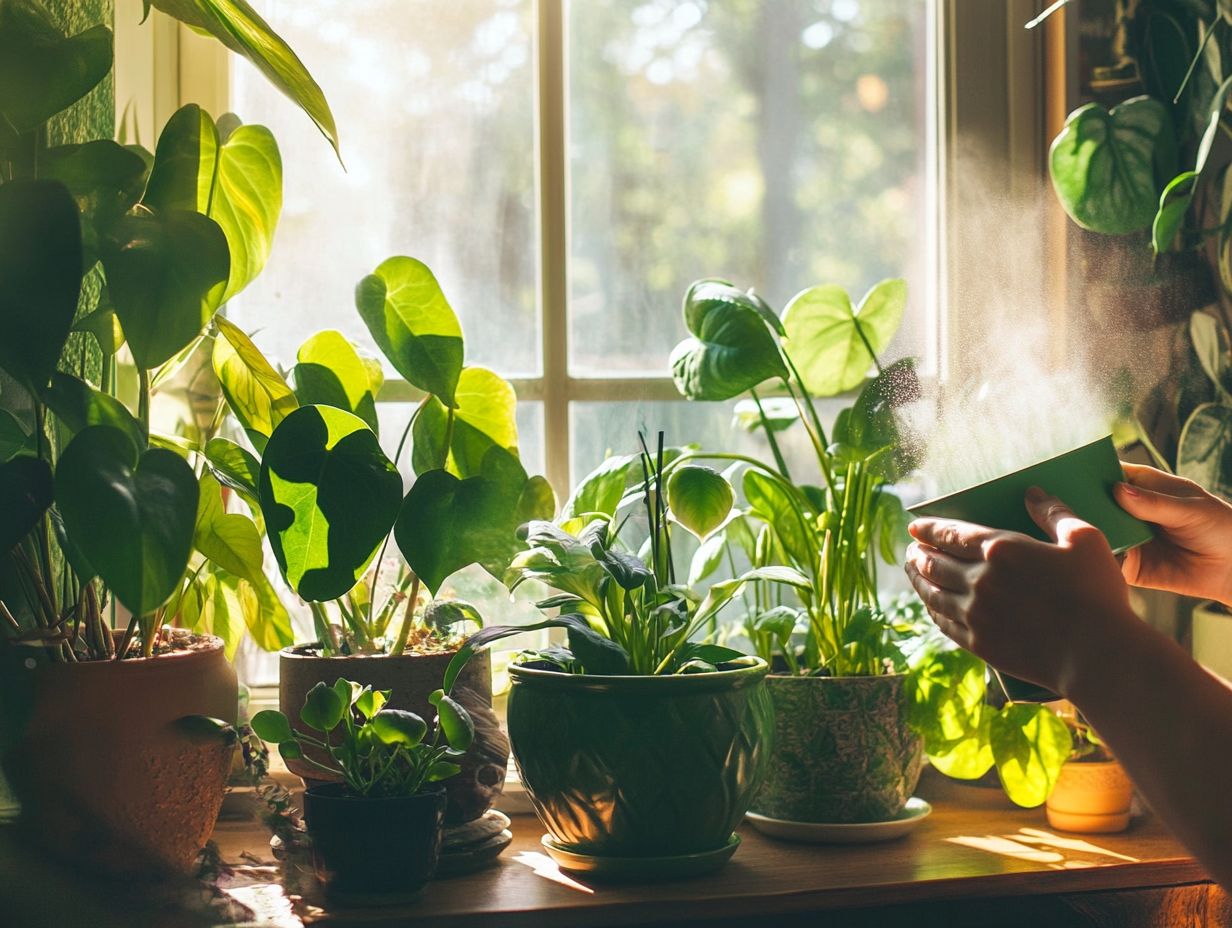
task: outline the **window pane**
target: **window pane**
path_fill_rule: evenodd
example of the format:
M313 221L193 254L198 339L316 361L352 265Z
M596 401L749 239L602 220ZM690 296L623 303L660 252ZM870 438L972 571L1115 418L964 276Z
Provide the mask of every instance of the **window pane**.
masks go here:
M665 373L669 350L685 335L678 304L690 281L715 275L758 288L776 308L805 286L837 282L857 298L882 277L907 276L913 305L898 353L932 354L927 279L932 267L929 226L930 124L928 0L589 0L569 4L569 104L571 187L571 365L579 376L635 372Z
M231 106L244 121L269 125L279 142L284 162L284 206L271 258L262 276L235 300L230 314L245 328L263 330L257 341L285 362L308 333L334 327L367 346L371 344L353 306L353 286L387 256L408 253L432 266L465 329L468 362L488 365L506 374L538 373L539 363L535 259L534 86L531 0L364 0L261 0L254 5L298 52L326 93L338 124L345 172L311 122L239 56L231 56Z

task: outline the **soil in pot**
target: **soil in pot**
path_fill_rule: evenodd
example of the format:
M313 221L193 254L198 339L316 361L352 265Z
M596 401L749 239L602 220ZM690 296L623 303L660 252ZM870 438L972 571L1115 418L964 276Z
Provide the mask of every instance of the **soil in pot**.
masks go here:
M507 725L524 787L552 841L565 850L595 857L621 858L672 857L724 850L765 776L773 727L772 709L764 683L767 666L762 661L756 666L699 674L650 677L573 675L513 665Z
M216 734L195 734L176 723L187 716L204 716L234 723L237 709L237 681L219 639L209 638L155 657L67 664L40 664L11 648L5 655L2 719L7 727L17 712L24 718L14 741L5 745L4 771L22 804L22 820L29 834L56 854L112 874L150 874L188 870L209 837L221 805L234 747Z
M751 809L760 815L785 821L817 823L860 823L889 821L899 814L917 786L923 758L922 741L907 723L907 699L904 675L829 678L774 675L766 679L775 714L774 747L766 780Z
M1064 765L1052 792L1046 802L1047 819L1051 827L1059 830L1083 833L1111 833L1123 831L1129 827L1133 792L1133 784L1121 765L1116 760L1100 761L1071 760Z
M279 708L295 724L307 693L318 681L331 685L341 677L380 690L392 690L391 708L414 711L430 723L436 714L427 697L442 684L446 667L455 652L407 653L398 656L378 655L321 656L314 645L299 645L280 652ZM502 792L510 753L509 742L492 707L490 655L481 651L472 657L456 681L451 695L465 707L475 723L476 737L461 764L463 772L445 782L448 799L446 821L451 824L471 821L483 815ZM310 785L324 781L320 769L292 759L287 766Z
M326 783L309 788L304 795L304 820L311 839L316 872L330 898L345 905L384 905L405 902L418 896L435 874L439 860L446 799L444 788L410 797L365 798L348 795L343 783Z

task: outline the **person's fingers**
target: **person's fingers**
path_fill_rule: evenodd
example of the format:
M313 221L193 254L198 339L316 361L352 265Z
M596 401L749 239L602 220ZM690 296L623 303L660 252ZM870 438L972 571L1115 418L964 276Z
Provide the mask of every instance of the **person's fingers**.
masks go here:
M1122 461L1122 466L1127 482L1136 487L1176 497L1188 497L1203 496L1204 492L1197 484L1186 478L1170 474L1153 467Z
M1124 553L1121 565L1122 575L1127 583L1132 586L1141 586L1140 577L1143 565L1142 558L1142 545L1130 549Z
M1187 524L1193 517L1196 497L1170 494L1128 483L1121 483L1114 486L1114 496L1118 504L1127 512L1138 519L1165 527L1175 527Z
M913 521L907 529L914 539L935 549L966 560L982 559L985 544L998 534L996 530L966 522L948 519L924 518Z
M1106 548L1107 542L1101 532L1091 524L1077 517L1065 502L1037 487L1032 487L1026 493L1026 506L1032 518L1052 539L1060 544L1068 545L1103 544Z
M943 617L953 623L961 625L961 607L958 594L942 588L922 575L913 563L907 563L905 570L910 582L923 603L934 618Z
M906 557L908 562L925 578L941 588L955 592L966 592L969 586L964 567L970 563L956 558L942 551L920 542L914 542L908 547Z

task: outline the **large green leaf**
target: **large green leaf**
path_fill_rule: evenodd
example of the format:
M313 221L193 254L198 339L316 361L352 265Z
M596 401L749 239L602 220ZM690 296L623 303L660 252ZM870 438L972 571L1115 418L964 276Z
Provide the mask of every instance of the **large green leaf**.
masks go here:
M140 199L146 176L146 164L137 154L110 140L97 140L79 144L64 145L49 149L39 157L39 173L42 178L61 181L69 190L81 210L84 266L92 266L98 258L100 237Z
M608 516L614 515L627 487L631 473L637 468L640 475L639 458L635 455L611 455L576 485L571 495L562 508L561 520L576 518L589 513L601 513Z
M734 494L731 486L725 477L711 468L697 465L685 465L672 472L667 485L667 501L674 519L700 540L705 540L709 535L722 526L731 512L734 501Z
M854 388L863 382L878 355L885 350L901 323L907 300L906 282L900 279L886 279L873 286L855 309L843 288L833 285L815 286L796 295L784 311L783 321L787 336L784 347L796 366L807 390L814 396L832 396Z
M395 538L407 563L433 594L455 571L472 564L478 564L499 579L523 545L517 536L519 500L528 483L517 460L510 458L483 475L462 479L442 469L420 475L404 501L394 529Z
M99 24L67 39L41 5L31 0L0 0L0 120L6 121L19 133L33 129L81 98L97 85L111 69L113 57L112 33Z
M463 478L477 475L484 470L484 463L489 454L518 456L518 437L516 419L516 394L511 384L490 370L480 367L467 367L461 371L455 394L457 406L453 411L453 424L449 425L449 410L436 396L429 399L417 417L413 427L412 465L417 474L443 467ZM448 456L444 445L448 440Z
M230 258L230 270L222 301L232 298L259 274L269 255L282 203L282 169L279 151L273 135L265 127L239 125L225 135L220 131L230 125L220 120L217 127L208 114L192 103L175 112L159 137L154 163L143 202L157 210L192 210L208 216L219 224L227 240Z
M246 334L227 319L220 316L215 320L220 336L215 340L212 358L212 364L229 407L260 449L281 421L300 406L288 383L270 363Z
M191 555L199 489L192 468L176 453L155 447L140 454L127 433L106 425L89 426L76 435L61 454L55 477L55 497L69 537L97 574L134 615L145 616L166 602L179 585Z
M691 400L726 400L760 384L767 379L788 377L773 327L777 320L769 321L764 303L724 281L708 279L695 282L686 293L683 308L685 323L692 336L678 344L671 354L670 363L677 389Z
M1141 95L1108 110L1096 102L1087 104L1072 112L1050 150L1049 167L1054 189L1066 213L1080 226L1104 234L1125 234L1150 227L1158 209L1161 188L1175 175L1176 147L1171 115L1163 102Z
M0 368L37 395L46 387L70 332L79 299L82 271L82 247L77 205L63 184L50 181L12 181L0 185Z
M199 479L199 497L194 534L195 549L229 573L252 582L259 582L265 578L262 572L263 553L261 536L254 522L248 517L238 513L229 513L225 510L219 481L207 471Z
M377 345L396 370L410 383L435 396L447 406L456 406L455 394L462 369L464 349L461 327L431 270L415 258L398 256L387 259L357 285L355 297L357 309Z
M179 611L178 620L184 626L202 634L215 635L223 641L228 661L233 659L243 638L243 615L244 607L237 587L223 584L218 575L207 567L199 576L190 579L183 595L178 599Z
M155 368L192 343L218 308L229 271L228 241L215 221L195 212L174 210L161 213L130 214L117 222L101 250L108 281L108 290L136 364L147 370Z
M367 366L353 345L339 331L327 330L313 335L299 349L294 370L295 395L301 405L325 405L343 409L361 418L378 435L379 429L372 381Z
M1009 798L1018 805L1030 808L1043 804L1054 786L1064 764L1069 758L1073 748L1072 736L1064 722L1046 705L1017 703L1008 705L992 716L989 729L991 748L1002 784Z
M5 554L29 534L51 505L53 493L51 468L44 459L21 455L0 465L0 554Z
M361 419L342 410L321 406L304 406L287 416L275 431L264 451L259 484L260 501L274 553L289 585L305 599L316 601L332 600L348 592L360 578L392 526L402 500L402 481L395 467L382 452L376 437Z
M301 107L338 152L338 138L334 119L324 94L295 53L244 0L144 0L146 11L152 6L198 30L212 35L228 48L250 60L271 83Z
M983 661L966 651L953 649L927 655L907 678L911 725L924 739L925 750L934 766L947 775L962 779L980 778L993 766L994 760L989 739L992 713L986 705L986 667Z
M1227 376L1232 360L1232 348L1227 331L1223 324L1209 313L1198 311L1191 315L1189 325L1190 338L1194 352L1203 370L1210 379L1217 393L1226 393Z
M295 641L289 613L268 579L259 572L250 578L239 577L219 569L215 573L218 582L223 589L231 592L247 630L256 645L265 651L274 652L290 645Z
M918 456L916 449L902 440L899 428L898 409L920 398L920 389L914 359L906 358L888 366L864 386L847 416L842 417L842 430L837 423L832 433L833 441L846 445L863 460L876 455L875 470L884 479L895 482L916 467Z
M1232 407L1222 403L1206 403L1197 407L1185 424L1180 437L1177 455L1177 472L1182 476L1192 480L1208 490L1226 499L1232 499Z
M808 542L808 534L813 528L802 512L802 500L793 497L792 491L779 481L756 469L750 469L743 475L742 490L752 513L768 524L785 552L794 564L810 565L812 548Z
M217 437L209 440L204 451L206 459L212 472L220 482L238 492L245 501L256 510L259 510L258 490L260 463L251 452L236 443L226 439Z
M74 434L92 425L108 425L126 432L136 448L144 448L147 443L147 437L142 426L121 402L112 396L97 390L78 378L57 371L53 374L51 384L44 397L46 404L70 433Z

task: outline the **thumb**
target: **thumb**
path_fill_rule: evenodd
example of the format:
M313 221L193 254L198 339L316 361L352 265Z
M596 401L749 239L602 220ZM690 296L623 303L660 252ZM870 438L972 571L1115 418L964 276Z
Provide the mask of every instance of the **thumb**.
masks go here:
M1168 528L1176 527L1187 523L1192 515L1191 498L1178 497L1126 483L1119 483L1114 486L1114 495L1118 504L1131 515L1144 521Z
M1081 519L1060 499L1047 493L1038 487L1032 487L1026 493L1026 506L1033 520L1057 543L1072 546L1097 542L1108 544L1101 532L1091 524Z

